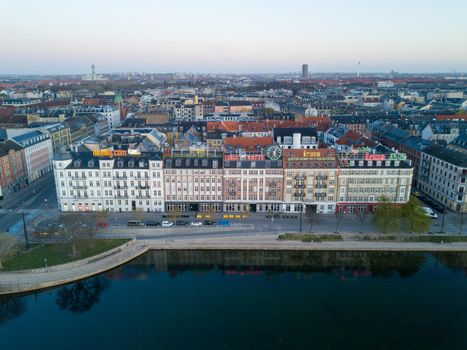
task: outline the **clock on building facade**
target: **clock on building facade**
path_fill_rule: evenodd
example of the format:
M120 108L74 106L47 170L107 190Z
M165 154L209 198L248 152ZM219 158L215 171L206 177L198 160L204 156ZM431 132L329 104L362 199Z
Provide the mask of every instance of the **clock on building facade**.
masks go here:
M271 145L273 146L268 147L266 151L267 158L271 160L278 160L282 158L282 150L280 146L276 145Z

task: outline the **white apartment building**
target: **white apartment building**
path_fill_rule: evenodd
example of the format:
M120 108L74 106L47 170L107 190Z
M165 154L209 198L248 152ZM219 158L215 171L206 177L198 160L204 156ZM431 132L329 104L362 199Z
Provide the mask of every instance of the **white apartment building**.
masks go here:
M419 183L421 191L440 204L458 212L467 212L466 198L467 156L464 152L436 145L432 145L422 151L420 163Z
M164 195L162 161L160 155L156 153L151 153L127 156L125 151L110 151L104 150L91 153L70 153L57 155L53 161L55 182L59 207L61 211L101 211L128 212L138 210L149 212L159 212L164 211Z
M118 127L121 123L121 117L119 108L115 106L80 106L75 108L76 115L85 115L98 113L104 115L107 120L108 124L108 128L111 129Z
M29 183L34 181L43 176L52 170L53 148L52 142L49 136L39 130L35 130L23 134L12 137L13 140L24 147L28 178Z
M173 116L175 120L180 121L194 121L203 119L203 104L176 104L173 108Z

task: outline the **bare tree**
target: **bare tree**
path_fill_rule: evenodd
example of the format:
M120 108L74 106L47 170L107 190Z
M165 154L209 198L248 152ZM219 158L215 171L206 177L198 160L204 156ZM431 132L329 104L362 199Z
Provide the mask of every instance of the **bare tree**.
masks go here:
M312 233L314 224L316 224L318 218L317 215L316 210L310 207L306 207L306 215L309 221L310 225L309 233Z
M146 217L147 212L143 210L145 209L140 208L133 210L133 218L138 221L143 222Z
M336 209L334 216L335 214L336 222L336 226L335 233L338 234L339 232L340 224L342 220L343 216L343 213L341 211L337 210Z
M463 227L467 219L466 213L461 211L458 213L457 214L457 220L459 224L459 234L463 234Z
M359 207L357 207L355 211L355 213L359 220L360 224L360 233L363 233L363 226L369 214L369 213L365 208Z

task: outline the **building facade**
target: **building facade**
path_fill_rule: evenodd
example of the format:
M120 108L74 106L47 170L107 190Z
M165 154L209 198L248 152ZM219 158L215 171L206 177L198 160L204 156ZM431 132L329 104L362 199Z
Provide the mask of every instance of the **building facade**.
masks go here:
M35 130L30 132L19 135L12 138L15 142L21 145L24 149L25 158L28 178L29 183L34 181L52 171L53 147L50 137L44 133L38 130Z
M49 136L51 140L54 153L58 153L63 149L68 149L71 144L71 137L70 128L66 125L62 123L47 125L40 128L43 132Z
M0 187L2 190L2 195L6 195L22 188L27 185L27 171L24 148L17 143L11 140L7 140L0 143Z
M54 172L59 208L63 211L103 211L128 212L133 211L156 212L164 211L164 195L162 162L160 154L153 153L134 155L127 155L125 151L110 151L106 150L82 153L69 153L56 155L54 162Z
M165 156L164 163L165 201L166 211L201 211L205 212L222 210L222 153L194 152L173 152Z
M382 198L387 198L390 202L398 204L406 203L410 198L411 188L413 173L413 166L410 160L407 160L406 155L401 153L378 154L360 153L338 153L338 191L336 196L337 204L337 211L345 213L353 213L357 210L368 211L373 211L376 205L380 202Z
M422 151L419 173L419 188L429 197L444 206L457 212L467 212L466 200L467 156L464 152L436 145L432 145Z
M319 213L334 213L336 208L337 168L337 157L335 149L320 149L312 150L293 149L289 150L284 150L284 195L282 207L282 211L287 212L298 212L308 210Z
M282 155L279 146L274 146L276 151L274 155L270 151L269 156L267 153L231 154L225 155L223 164L224 170L224 201L223 210L227 212L280 212L281 210L283 187L283 172Z

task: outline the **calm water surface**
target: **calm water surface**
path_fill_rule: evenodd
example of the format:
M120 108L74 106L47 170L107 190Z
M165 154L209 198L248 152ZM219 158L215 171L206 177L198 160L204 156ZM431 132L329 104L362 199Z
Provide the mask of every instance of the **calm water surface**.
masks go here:
M417 253L269 252L172 251L168 252L151 252L129 264L98 277L38 294L0 300L0 350L19 349L184 349L467 349L467 280L466 276L467 254L454 253L437 255Z

